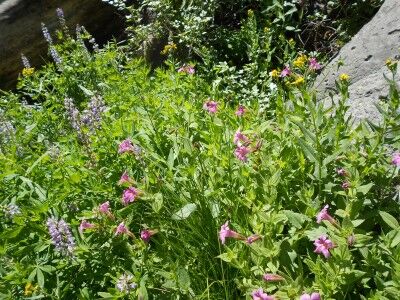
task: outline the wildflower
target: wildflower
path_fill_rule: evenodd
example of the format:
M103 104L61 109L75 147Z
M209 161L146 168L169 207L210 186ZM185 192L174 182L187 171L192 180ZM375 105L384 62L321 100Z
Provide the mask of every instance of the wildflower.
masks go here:
M70 98L65 98L64 101L64 106L67 112L67 116L71 124L72 128L78 132L80 132L81 128L79 112L77 108L75 106L72 99Z
M129 230L128 229L122 221L117 227L116 230L116 235L120 234L129 233Z
M321 298L320 294L316 292L312 293L311 295L309 294L304 293L300 298L299 300L320 300Z
M45 39L51 46L52 43L52 39L50 34L47 28L44 23L41 23L42 32Z
M301 55L297 57L295 61L293 63L294 66L298 68L302 68L305 64L307 60L307 56L305 54L301 54Z
M87 229L91 229L95 227L95 225L91 223L86 221L87 220L82 220L79 227L79 231L82 232Z
M240 234L234 231L229 228L229 221L226 222L226 223L222 225L219 233L219 237L223 245L224 243L225 245L225 239L229 237L233 238L238 239L244 240L245 238Z
M329 250L333 248L334 248L334 246L332 242L327 236L323 235L318 238L318 239L314 241L315 248L314 252L323 254L325 257L326 258L330 257L330 253Z
M165 55L172 52L177 50L177 46L176 44L172 42L172 43L165 45L163 50L161 52L162 55Z
M99 46L96 42L94 38L93 37L89 39L89 43L91 44L94 51L97 52L99 51Z
M239 128L235 133L233 141L235 145L240 146L244 144L247 144L249 141L248 137L241 132Z
M56 249L58 251L64 255L68 256L72 256L75 247L75 243L69 226L63 219L58 220L52 217L47 220L47 225L52 241L52 242Z
M34 68L23 68L22 73L22 75L26 77L32 75L34 72Z
M356 240L355 236L353 233L347 238L347 243L349 247L350 245L350 247L354 245Z
M396 167L400 167L400 152L397 152L393 154L392 159L392 164L396 166Z
M81 116L82 123L86 125L89 129L92 132L96 131L95 130L100 128L101 121L102 115L106 109L106 107L103 100L101 96L93 96L89 102L88 105L88 109L84 110L82 113L82 118Z
M121 185L127 183L132 183L132 179L131 179L126 171L124 171L124 172L121 176L119 182L118 180L118 185Z
M239 105L235 113L236 115L236 116L240 117L241 116L246 112L246 108L242 105Z
M267 273L263 275L263 279L266 281L270 282L281 281L285 279L281 276L276 274Z
M272 78L278 78L279 76L279 71L277 69L273 69L269 74Z
M56 11L57 16L59 20L61 26L64 27L66 26L66 23L64 13L62 9L61 8L57 8Z
M245 146L238 146L235 150L234 155L240 160L244 162L247 162L248 158L247 156L251 151L252 150Z
M110 206L109 201L107 201L99 205L99 212L106 214L110 213Z
M4 208L4 212L5 216L9 218L13 218L15 216L19 214L21 214L21 210L20 210L19 206L18 206L14 204L10 204Z
M130 187L125 190L124 189L122 200L124 205L128 205L129 203L134 202L136 198L139 194L138 190L134 187Z
M262 238L262 237L256 234L254 234L246 238L246 242L247 244L251 244L256 241Z
M31 65L28 59L25 55L21 53L21 57L22 63L25 69L30 69L31 67Z
M136 288L137 286L138 285L134 282L133 281L133 276L125 273L126 274L121 275L118 280L116 284L116 288L121 292L125 293L129 293L131 290Z
M290 84L296 85L299 86L297 85L301 85L305 82L304 77L300 76L298 76L295 81Z
M218 103L214 101L209 100L204 103L203 108L209 112L211 114L213 114L217 112L217 109Z
M348 190L350 187L351 186L349 182L348 181L344 181L341 186L344 190Z
M189 65L185 65L181 67L178 70L179 73L185 73L191 75L195 73L195 70L193 66Z
M53 45L52 47L51 45L50 49L50 53L53 59L56 64L56 65L60 66L62 64L62 60L59 54Z
M158 232L155 230L150 230L144 229L146 230L142 230L140 236L142 240L146 243L148 243L149 242L151 237Z
M281 72L280 76L283 77L290 76L292 72L291 71L289 67L285 67Z
M121 154L127 152L134 152L134 147L131 141L132 140L127 139L123 141L119 144L119 146L118 153Z
M335 225L336 223L336 222L333 217L329 215L328 211L329 205L325 205L323 209L317 214L317 223L321 223L322 220L326 220L330 222L330 223Z
M339 77L340 81L345 82L347 82L350 78L351 77L347 74L345 73L341 73Z
M252 299L255 300L273 300L276 299L272 296L267 295L269 294L264 293L263 289L261 288L257 289L259 290L254 290L252 293Z
M338 169L337 170L337 174L340 176L347 176L347 172L344 168L340 168Z
M309 62L309 66L310 70L315 70L313 71L319 70L321 69L321 65L318 63L317 59L313 57L314 58L310 58Z
M25 285L24 294L26 296L31 296L33 292L35 292L38 288L37 284L35 287L31 282L29 282Z

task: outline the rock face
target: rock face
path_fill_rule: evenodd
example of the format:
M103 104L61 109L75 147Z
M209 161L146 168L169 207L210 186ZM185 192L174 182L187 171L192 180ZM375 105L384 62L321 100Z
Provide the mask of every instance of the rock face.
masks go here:
M388 91L388 85L382 74L389 76L390 73L385 66L385 61L389 58L400 59L400 9L399 0L386 0L378 12L371 21L367 24L353 37L351 41L342 48L338 54L327 66L318 77L315 84L320 99L327 98L329 91L335 88L335 82L341 73L345 73L349 74L351 79L349 89L350 98L348 101L350 108L350 113L357 119L362 119L367 118L376 123L380 121L380 116L374 104L387 95ZM345 64L338 68L338 64L342 60ZM400 84L400 79L398 76L395 81Z
M41 22L45 23L54 39L54 32L59 26L55 8L63 8L66 21L72 32L77 24L82 25L95 37L97 42L100 44L110 39L113 35L118 36L122 34L124 26L123 17L111 6L104 3L100 0L86 0L82 1L76 0L0 0L0 88L6 89L11 88L15 85L16 80L23 66L21 62L21 53L28 57L32 65L37 67L44 63L47 59L47 44L43 37L41 30Z

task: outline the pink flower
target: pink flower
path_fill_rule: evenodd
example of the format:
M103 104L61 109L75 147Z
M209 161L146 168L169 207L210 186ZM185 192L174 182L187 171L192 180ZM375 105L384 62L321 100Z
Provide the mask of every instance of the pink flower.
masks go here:
M323 235L318 238L318 239L314 241L315 248L314 252L323 254L325 257L326 258L330 257L330 253L329 250L333 248L334 248L334 246L331 240L329 240L327 236Z
M338 169L337 170L337 174L340 176L347 176L347 172L344 168L340 168Z
M95 227L95 225L86 221L87 220L82 220L80 225L79 227L79 231L82 232L87 229L90 229Z
M255 300L273 300L276 299L272 296L267 295L269 294L264 293L263 289L261 288L257 289L259 290L254 290L252 293L252 299Z
M242 116L246 111L246 109L243 105L239 105L235 113L238 117Z
M146 230L142 230L140 235L142 240L146 243L147 243L151 240L149 239L158 231L153 230L149 230L145 229Z
M249 138L245 135L238 129L235 133L233 141L235 145L240 146L244 145L242 144L247 144L249 142Z
M226 222L226 223L222 225L219 233L219 237L223 245L224 243L225 245L225 239L231 237L231 238L240 239L245 239L243 236L238 233L234 231L229 228L229 221Z
M267 273L263 275L263 279L266 281L270 282L281 281L285 279L281 276L276 274Z
M178 70L179 73L185 73L191 75L195 73L195 70L193 66L189 65L185 65L181 67Z
M348 181L344 181L342 184L342 188L345 190L348 190L350 187L351 186L349 182Z
M240 160L244 162L247 162L248 158L247 156L251 151L250 149L244 146L238 146L235 150L234 155Z
M125 183L131 183L132 181L132 179L131 179L126 171L124 171L124 172L121 176L119 182L118 180L118 185L121 185Z
M217 109L218 103L214 101L209 100L204 103L203 108L209 112L211 114L213 114L217 112Z
M99 205L99 211L102 213L106 214L110 213L110 206L109 201L107 201Z
M131 141L132 140L127 139L123 141L119 144L119 146L118 153L121 154L127 152L135 152L135 148Z
M323 209L317 214L317 223L321 223L322 220L326 220L333 224L336 224L336 222L333 217L329 215L328 211L329 205L325 205Z
M280 76L283 77L290 76L292 72L291 71L289 67L285 67L281 72Z
M128 205L129 203L134 202L136 198L139 194L138 190L134 187L130 187L125 190L124 190L123 194L122 201L124 205Z
M317 59L313 57L314 58L310 58L309 63L309 67L310 69L316 71L314 70L318 70L321 69L321 65L318 63Z
M393 154L392 160L392 164L396 166L396 167L400 167L400 152L397 152Z
M256 234L254 234L246 238L246 242L247 244L251 244L256 241L262 238L262 237Z
M321 300L321 297L319 293L317 293L315 292L310 295L305 293L302 296L301 295L299 300Z
M129 233L129 230L128 229L122 221L117 227L116 230L116 235L120 234Z

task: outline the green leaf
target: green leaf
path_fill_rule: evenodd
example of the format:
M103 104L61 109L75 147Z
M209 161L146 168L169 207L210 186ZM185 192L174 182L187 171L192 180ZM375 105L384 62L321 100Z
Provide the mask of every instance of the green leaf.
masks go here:
M162 209L163 205L163 195L160 193L158 193L154 195L154 199L151 204L154 211L155 212L157 213Z
M188 272L183 268L179 268L177 272L178 281L179 287L183 290L187 291L190 287L190 278Z
M283 212L287 218L290 223L295 227L299 229L302 228L302 224L307 220L309 220L310 219L306 216L302 214L298 213L288 210L284 210Z
M43 288L44 286L44 277L43 272L39 269L41 268L37 268L36 270L37 276L37 281L40 287Z
M175 220L183 220L187 218L197 209L197 205L193 203L189 203L184 206L174 214L173 214L172 218Z
M97 294L101 297L107 299L112 299L116 298L111 294L106 292L98 292Z
M382 211L380 212L379 213L381 217L382 217L383 221L393 229L399 229L399 224L398 222L393 216L386 212Z
M370 184L363 185L357 188L357 191L365 195L367 194L374 184L372 183L368 183Z

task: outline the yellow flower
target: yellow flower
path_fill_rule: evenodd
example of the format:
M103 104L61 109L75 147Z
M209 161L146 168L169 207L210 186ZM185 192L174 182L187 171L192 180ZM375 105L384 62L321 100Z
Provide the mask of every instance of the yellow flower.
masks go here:
M300 76L298 76L294 82L291 83L294 85L301 85L305 82L304 77Z
M288 42L291 47L293 47L297 44L296 43L292 37L291 40L290 38Z
M31 282L28 282L25 286L24 295L27 296L31 296L33 292L37 290L37 286L33 286Z
M273 78L278 78L280 74L279 70L275 69L274 69L268 74Z
M268 33L270 29L268 28L270 27L265 26L264 29L264 33Z
M165 55L173 51L177 50L177 46L176 44L172 42L172 43L165 45L163 50L161 52L162 55Z
M393 70L391 71L396 70L398 62L399 61L394 60L394 62L392 59L388 58L385 63L388 69Z
M307 61L307 56L305 54L301 54L303 55L298 56L294 62L293 63L294 66L300 68L302 68L305 64Z
M253 17L254 15L254 11L251 9L250 8L247 12L247 14L249 17Z
M22 75L25 76L29 76L33 74L34 72L34 68L24 68L22 71Z
M341 73L343 74L340 74L339 79L342 81L347 81L351 78L350 77L348 74L344 73Z

